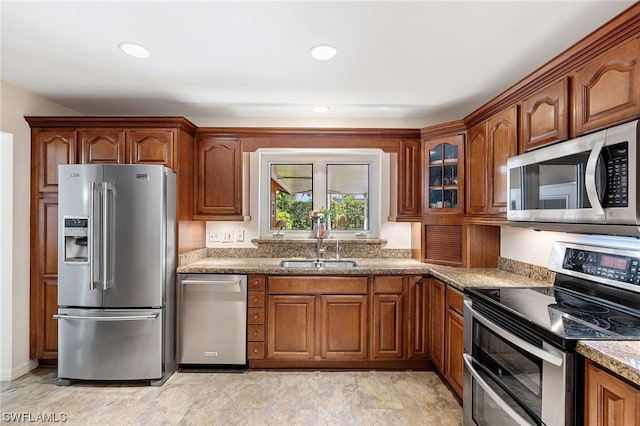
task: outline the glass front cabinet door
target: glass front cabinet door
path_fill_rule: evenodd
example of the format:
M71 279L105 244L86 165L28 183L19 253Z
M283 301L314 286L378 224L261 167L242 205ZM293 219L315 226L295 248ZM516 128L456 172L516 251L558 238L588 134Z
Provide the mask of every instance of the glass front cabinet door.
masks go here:
M463 191L464 181L464 135L455 135L455 136L440 138L426 141L425 158L426 177L427 181L425 186L426 192L425 211L432 213L464 213L464 195Z

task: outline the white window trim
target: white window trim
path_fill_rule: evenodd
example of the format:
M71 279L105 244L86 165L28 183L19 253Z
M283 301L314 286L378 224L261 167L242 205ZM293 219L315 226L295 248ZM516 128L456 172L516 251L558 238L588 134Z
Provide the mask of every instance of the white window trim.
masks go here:
M273 238L275 230L270 229L270 168L272 163L314 163L313 180L313 209L326 207L326 163L339 164L369 164L369 214L370 228L366 233L366 238L379 238L382 220L383 200L383 176L388 176L389 170L389 155L378 149L322 149L306 148L294 149L262 148L257 151L259 167L259 211L258 219L261 238ZM356 238L356 233L362 231L348 230L331 230L330 237L344 239ZM283 230L286 238L310 238L310 231L290 231ZM388 186L388 178L385 185Z

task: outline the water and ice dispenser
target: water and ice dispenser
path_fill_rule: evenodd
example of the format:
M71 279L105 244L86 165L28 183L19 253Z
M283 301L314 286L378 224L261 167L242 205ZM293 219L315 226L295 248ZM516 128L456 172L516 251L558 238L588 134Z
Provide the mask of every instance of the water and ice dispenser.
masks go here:
M81 263L88 263L89 250L88 252L89 221L88 217L64 217L64 240L65 244L64 257L64 262Z

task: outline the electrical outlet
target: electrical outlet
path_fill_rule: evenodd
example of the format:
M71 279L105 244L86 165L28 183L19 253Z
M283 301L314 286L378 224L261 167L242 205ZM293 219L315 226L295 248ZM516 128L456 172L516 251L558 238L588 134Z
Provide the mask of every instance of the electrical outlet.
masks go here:
M236 241L239 242L244 242L245 237L245 233L244 229L237 229L236 232Z
M209 242L220 242L221 240L220 232L216 231L213 231L209 233Z
M229 243L233 242L233 233L230 231L224 231L222 234L222 242L225 243Z

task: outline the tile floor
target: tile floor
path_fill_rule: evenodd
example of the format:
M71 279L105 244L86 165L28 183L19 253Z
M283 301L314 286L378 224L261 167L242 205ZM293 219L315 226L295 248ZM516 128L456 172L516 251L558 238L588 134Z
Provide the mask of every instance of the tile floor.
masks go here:
M1 423L17 421L20 415L23 423L34 423L39 420L51 420L55 423L69 425L303 425L462 425L462 410L448 389L434 372L395 372L375 371L353 372L292 372L270 371L228 372L188 372L174 373L162 387L152 387L138 384L109 386L93 383L79 383L66 387L56 386L56 369L40 368L12 382L3 382L0 389Z

